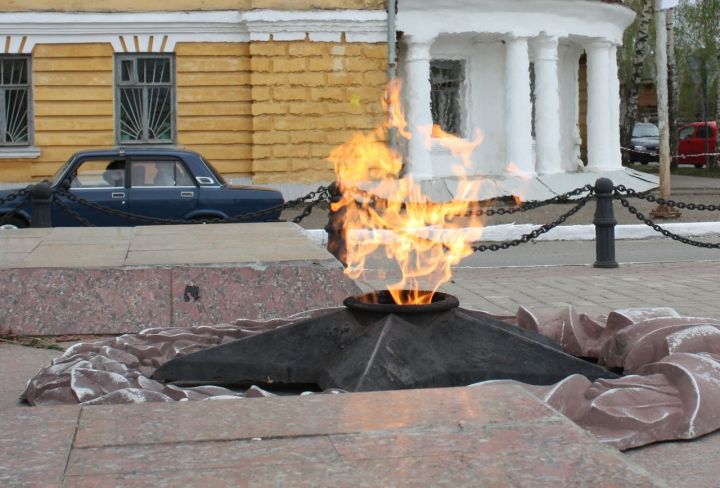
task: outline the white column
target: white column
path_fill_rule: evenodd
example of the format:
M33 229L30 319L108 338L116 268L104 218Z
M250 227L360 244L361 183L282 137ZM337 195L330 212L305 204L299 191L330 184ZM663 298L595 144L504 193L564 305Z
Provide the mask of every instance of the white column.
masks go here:
M609 66L610 64L609 77L610 95L609 102L611 110L610 129L612 157L611 161L613 168L618 170L622 169L621 141L620 136L620 90L619 73L617 59L617 44L611 44L609 48Z
M536 171L540 174L558 173L562 171L561 161L560 116L560 103L558 73L558 39L554 37L541 37L534 41L535 55L534 65L535 69L535 114L536 150Z
M587 139L588 169L594 171L604 171L617 169L614 159L613 139L611 130L613 111L611 107L611 89L609 79L611 70L610 63L610 53L611 43L604 41L596 41L585 46L587 55L587 82L588 88L587 127Z
M531 111L528 43L526 38L512 38L505 39L506 56L505 63L505 136L506 158L507 163L514 163L519 171L529 174L534 173L532 148Z
M405 91L407 107L406 111L407 115L408 128L412 134L412 138L408 142L407 166L405 173L417 180L432 178L431 141L432 118L431 107L430 60L430 47L431 41L418 42L409 37L407 46Z
M559 63L558 68L560 92L562 96L560 102L561 117L560 122L562 170L566 172L574 172L582 169L584 165L581 159L581 152L582 138L580 133L579 118L580 107L579 98L579 62L584 50L581 46L574 44L560 44L558 51L559 55Z

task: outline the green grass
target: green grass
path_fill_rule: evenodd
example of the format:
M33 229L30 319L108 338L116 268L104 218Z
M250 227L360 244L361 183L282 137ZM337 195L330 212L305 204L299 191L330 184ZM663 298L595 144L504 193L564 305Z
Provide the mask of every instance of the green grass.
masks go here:
M696 168L690 165L682 165L673 169L671 166L671 174L675 175L696 176L701 177L720 178L720 168L715 167L707 168L706 167L700 168ZM628 167L638 171L653 174L659 174L659 167L654 165L633 164Z

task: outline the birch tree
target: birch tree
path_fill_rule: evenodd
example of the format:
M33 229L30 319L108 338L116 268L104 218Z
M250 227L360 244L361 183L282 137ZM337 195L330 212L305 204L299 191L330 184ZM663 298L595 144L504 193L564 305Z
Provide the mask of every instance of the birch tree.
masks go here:
M633 46L632 59L629 71L630 75L625 81L625 95L623 99L625 103L621 132L621 145L625 148L630 148L633 128L637 117L638 99L641 82L648 50L649 27L653 12L654 0L638 0L635 4L639 10L635 26L630 31L630 38L625 40L627 46ZM626 151L622 154L626 162L630 152Z
M678 148L678 140L677 136L678 122L678 99L679 95L678 84L678 72L675 54L674 25L674 11L671 9L666 12L667 47L668 93L669 119L670 145L670 152L671 156L677 154Z

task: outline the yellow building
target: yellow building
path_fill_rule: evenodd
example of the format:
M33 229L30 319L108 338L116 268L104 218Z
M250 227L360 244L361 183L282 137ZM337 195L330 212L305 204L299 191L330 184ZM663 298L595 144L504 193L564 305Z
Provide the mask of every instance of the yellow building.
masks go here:
M259 183L305 183L332 180L332 169L326 159L331 149L359 130L371 129L383 119L380 102L387 79L386 15L383 0L174 0L166 2L106 0L4 0L0 10L0 182L27 182L48 177L76 150L144 144L180 147L200 152L228 177Z

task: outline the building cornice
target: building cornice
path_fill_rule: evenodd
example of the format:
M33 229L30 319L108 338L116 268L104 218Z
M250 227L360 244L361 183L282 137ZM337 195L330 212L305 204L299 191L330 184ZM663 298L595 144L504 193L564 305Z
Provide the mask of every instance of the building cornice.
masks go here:
M338 42L344 37L347 42L386 42L386 12L365 10L303 11L255 10L250 11L111 13L76 13L52 12L0 13L0 52L13 53L30 53L36 44L107 42L112 44L116 52L131 52L135 50L172 52L177 42L238 42L279 40L308 40L322 42Z

